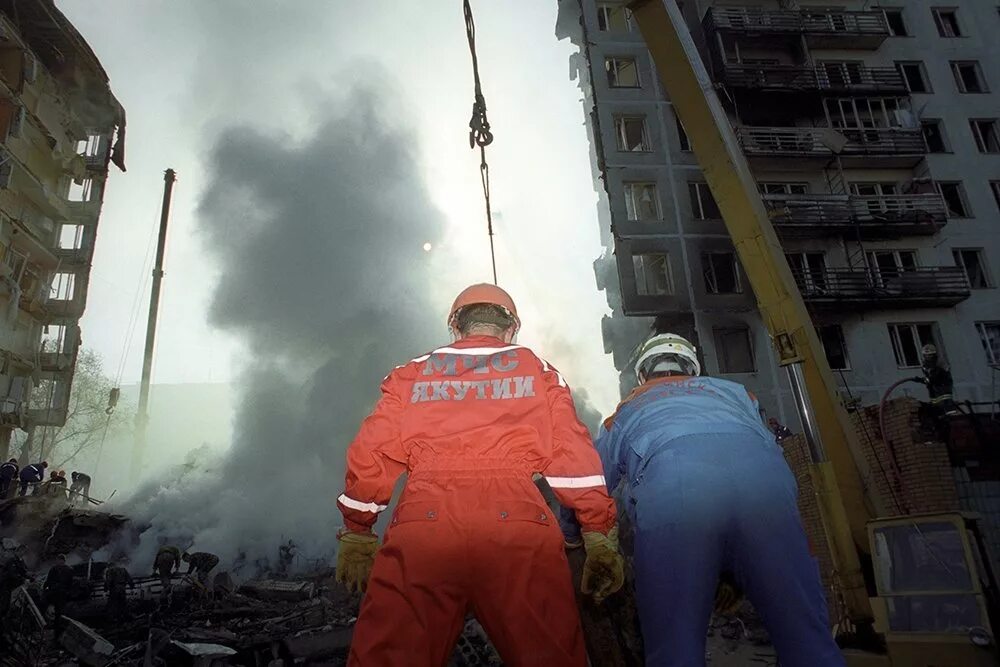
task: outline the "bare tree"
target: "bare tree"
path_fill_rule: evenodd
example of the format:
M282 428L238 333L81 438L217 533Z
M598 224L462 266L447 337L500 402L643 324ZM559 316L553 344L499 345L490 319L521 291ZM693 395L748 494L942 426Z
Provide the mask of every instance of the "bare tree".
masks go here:
M60 427L35 427L34 432L23 439L22 457L35 461L46 460L52 462L52 469L58 470L102 444L105 438L122 428L128 428L132 421L134 412L130 406L121 404L109 414L108 409L109 394L114 385L113 379L105 375L101 357L93 350L82 349L79 353L69 399L69 407L65 424Z

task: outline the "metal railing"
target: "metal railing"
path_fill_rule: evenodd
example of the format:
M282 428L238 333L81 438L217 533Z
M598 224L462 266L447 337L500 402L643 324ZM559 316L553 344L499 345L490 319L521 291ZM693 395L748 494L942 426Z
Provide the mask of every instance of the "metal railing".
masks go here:
M903 233L934 233L947 223L947 210L943 199L938 194L924 194L881 196L818 195L808 194L793 195L772 194L763 196L772 223L780 229L807 231L844 231L857 225L862 233L868 234L880 231Z
M854 196L850 198L853 216L859 223L897 224L925 224L942 226L947 222L948 214L946 204L939 194L914 194L912 195L875 196Z
M813 269L807 268L791 270L804 299L808 301L818 301L841 302L846 301L883 303L887 301L956 303L969 297L971 290L964 271L961 267L923 267L910 269L860 269L838 268Z
M768 90L810 90L840 92L873 92L906 91L906 86L900 73L895 68L820 64L816 65L725 65L723 72L723 80L729 87Z
M828 9L775 11L749 7L713 7L706 16L706 27L710 29L746 32L775 33L803 33L829 35L889 37L889 30L884 15L878 11L851 11Z
M920 129L887 128L854 129L744 126L736 128L737 137L745 153L750 156L803 157L832 156L837 153L843 156L914 155L924 155L927 151Z
M799 227L803 228L824 227L849 227L852 223L852 208L847 195L765 195L763 198L773 224L778 227Z

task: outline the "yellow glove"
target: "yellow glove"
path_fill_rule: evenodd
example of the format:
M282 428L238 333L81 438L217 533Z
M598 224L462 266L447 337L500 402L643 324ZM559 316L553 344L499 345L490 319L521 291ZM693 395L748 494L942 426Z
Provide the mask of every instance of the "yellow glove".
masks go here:
M584 532L582 536L587 555L581 582L581 590L584 594L592 596L595 602L600 603L607 597L621 589L624 583L624 561L618 549L618 526L611 529L607 535L594 531Z
M371 571L378 545L378 538L372 534L348 532L343 532L338 535L339 545L336 570L336 581L345 585L349 591L360 593L364 590Z
M726 615L734 613L739 607L743 600L743 593L732 577L724 573L721 577L716 590L714 605L714 613L722 615Z

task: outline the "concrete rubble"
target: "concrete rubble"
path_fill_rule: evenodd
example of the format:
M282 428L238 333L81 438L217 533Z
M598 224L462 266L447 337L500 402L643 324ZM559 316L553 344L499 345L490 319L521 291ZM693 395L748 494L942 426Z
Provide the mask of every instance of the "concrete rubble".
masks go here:
M123 516L69 507L29 496L0 502L0 534L4 553L20 552L35 578L16 590L0 633L0 667L19 665L85 665L94 667L164 665L222 666L227 665L345 665L361 600L334 582L334 569L323 565L304 575L280 576L271 570L238 585L227 571L214 572L207 589L188 575L174 574L167 596L159 577L133 576L134 586L126 589L128 616L114 621L107 616L108 595L103 586L106 563L92 557L111 544L122 545L138 529ZM621 667L642 666L642 644L632 586L597 607L581 596L579 602L587 647L593 664ZM767 638L749 605L735 615L715 618L709 633L707 663L718 667L775 663ZM45 609L41 584L55 554L73 553L74 591L65 609L66 630L56 640L51 609ZM503 664L480 624L470 616L457 643L450 665L456 667L491 666ZM578 583L585 555L582 549L568 552L572 572ZM630 535L623 515L623 548L630 551Z

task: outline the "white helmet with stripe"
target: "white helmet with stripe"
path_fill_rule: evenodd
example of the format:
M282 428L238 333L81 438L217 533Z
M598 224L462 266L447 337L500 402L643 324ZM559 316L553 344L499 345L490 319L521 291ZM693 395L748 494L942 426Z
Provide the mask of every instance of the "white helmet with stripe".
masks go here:
M700 375L701 369L697 356L696 349L688 340L678 335L670 333L654 334L635 351L635 370L637 378L640 383L645 382L647 377L652 373L658 371L674 371L680 374L696 376Z

